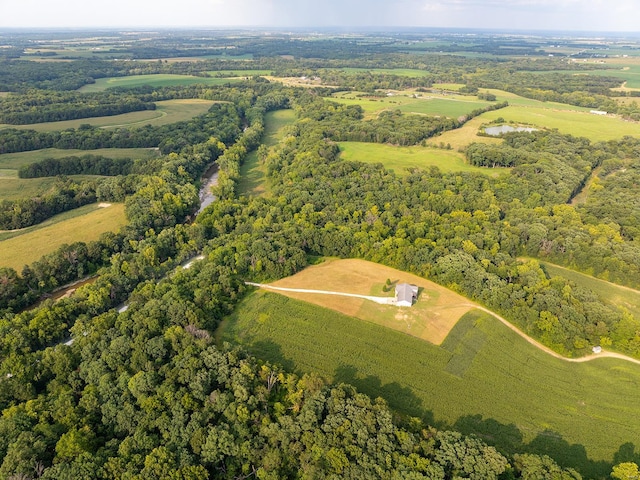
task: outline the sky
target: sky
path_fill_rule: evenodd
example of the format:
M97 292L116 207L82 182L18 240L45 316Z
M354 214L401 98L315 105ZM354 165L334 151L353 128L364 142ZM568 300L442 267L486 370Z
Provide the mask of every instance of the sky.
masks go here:
M537 30L635 32L640 31L640 0L178 0L112 0L101 2L86 0L0 0L0 27L132 27L362 27L366 26L385 27L425 27L524 30Z

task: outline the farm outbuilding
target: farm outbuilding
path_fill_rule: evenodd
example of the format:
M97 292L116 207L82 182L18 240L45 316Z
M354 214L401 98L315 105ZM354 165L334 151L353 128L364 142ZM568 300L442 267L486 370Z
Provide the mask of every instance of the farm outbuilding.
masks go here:
M405 283L401 283L395 286L395 297L397 306L402 306L411 307L413 303L417 298L418 292L418 286L412 285Z

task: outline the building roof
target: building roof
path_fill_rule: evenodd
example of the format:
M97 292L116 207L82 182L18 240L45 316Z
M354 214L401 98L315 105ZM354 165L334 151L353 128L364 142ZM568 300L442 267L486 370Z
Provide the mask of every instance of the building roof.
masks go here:
M406 283L396 284L395 290L396 302L405 302L411 305L417 297L418 291L418 286L412 285Z

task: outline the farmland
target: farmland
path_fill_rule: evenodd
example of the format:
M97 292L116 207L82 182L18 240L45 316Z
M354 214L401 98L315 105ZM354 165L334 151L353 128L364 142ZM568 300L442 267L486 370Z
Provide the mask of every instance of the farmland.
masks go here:
M199 77L187 75L169 74L151 74L147 75L137 75L122 77L114 77L97 79L95 83L83 86L80 90L82 92L96 92L115 87L122 87L129 88L147 85L155 87L201 84L208 85L222 85L236 80L235 79L204 77Z
M34 197L45 193L59 181L57 177L48 177L28 179L22 179L18 178L16 172L12 170L0 170L0 201L5 200L17 200L17 199ZM68 177L76 181L80 181L88 179L95 178L94 176L82 175L73 175Z
M491 175L496 175L503 171L508 171L508 169L490 169L472 166L466 163L463 154L455 150L430 147L413 146L407 147L400 147L382 144L355 142L340 142L341 158L345 160L358 161L369 163L381 163L388 169L392 170L397 174L405 175L409 173L408 169L418 168L427 169L432 166L438 167L442 171L449 172L458 171L479 172ZM439 140L447 138L445 134L435 139ZM462 143L454 141L455 146L459 147ZM432 140L431 144L438 144Z
M277 287L311 289L324 289L328 284L333 291L375 296L393 296L395 283L410 283L420 288L419 299L412 308L402 309L392 305L382 305L359 298L348 298L335 296L290 292L282 292L288 296L302 300L399 331L436 344L440 344L461 316L472 308L472 303L465 298L434 283L414 275L381 265L356 259L338 260L332 259L307 268L292 276L272 283ZM387 278L393 284L385 288Z
M124 204L113 204L104 208L99 208L96 204L83 207L77 211L70 211L50 219L45 223L23 230L21 234L15 235L16 231L0 233L0 239L4 238L1 233L9 233L8 238L0 241L0 267L11 267L20 272L24 265L32 263L45 255L54 251L63 244L69 244L80 241L87 242L98 239L102 233L109 231L116 231L126 223L124 212Z
M349 92L334 95L330 100L349 105L360 105L365 113L365 118L373 118L383 111L388 110L399 110L405 113L446 116L456 118L469 113L476 109L488 106L491 102L479 101L474 97L452 94L442 94L400 92L392 96L382 97L367 97L357 93Z
M177 100L169 100L156 102L157 109L153 110L147 110L109 116L86 118L73 120L14 126L0 125L0 128L8 128L29 129L46 132L63 130L71 128L77 128L84 124L105 128L129 127L149 125L160 126L187 120L199 115L206 113L214 102L200 99L181 99Z
M640 436L637 423L627 421L640 413L640 399L637 387L640 377L638 366L614 359L604 359L581 364L567 363L552 357L532 346L490 316L471 312L460 320L440 347L380 326L280 295L259 291L250 295L222 325L218 334L220 340L239 342L257 356L301 372L317 372L329 380L349 382L371 396L383 396L395 410L428 418L440 425L445 424L468 433L474 432L505 450L525 450L549 454L562 464L570 464L593 476L604 475L620 446ZM593 419L600 419L596 429Z

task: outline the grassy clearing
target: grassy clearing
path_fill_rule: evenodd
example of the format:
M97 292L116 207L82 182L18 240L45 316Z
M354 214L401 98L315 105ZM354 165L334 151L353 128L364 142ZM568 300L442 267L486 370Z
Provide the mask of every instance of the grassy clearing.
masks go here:
M596 294L602 302L626 308L636 318L640 318L640 291L635 290L599 279L579 272L546 262L539 261L547 273L551 276L557 276L568 279L580 286L590 290Z
M342 71L349 74L356 74L369 72L373 74L379 74L394 75L408 77L413 78L417 78L431 75L431 72L426 70L414 69L396 69L374 68L370 69L364 68L343 68Z
M614 116L601 116L579 111L559 110L550 108L534 107L510 106L504 109L485 113L480 118L487 122L501 117L508 121L512 121L517 123L533 125L542 128L557 129L562 133L589 138L593 141L603 141L622 138L625 134L636 137L640 135L640 125L635 122L630 122Z
M34 262L44 255L52 252L62 245L80 241L86 242L98 239L102 233L117 230L126 223L124 204L113 204L106 208L85 208L89 211L82 215L75 216L70 212L61 215L72 215L65 220L59 221L55 217L50 220L52 224L35 230L25 229L23 234L4 240L0 241L0 266L15 268L18 272L22 270L23 266Z
M156 149L144 148L121 149L117 148L97 149L96 150L58 149L50 148L25 152L0 154L0 169L9 169L16 170L23 166L49 158L61 158L71 156L95 155L116 158L148 159L156 157L160 154Z
M445 93L440 94L424 93L404 93L386 97L361 97L355 92L335 94L330 100L349 105L360 105L365 113L365 118L376 118L380 112L387 110L399 110L405 113L412 113L445 116L455 118L467 114L476 109L488 106L490 102L479 101L474 97Z
M478 142L490 144L500 144L502 140L498 138L479 136L477 134L481 126L488 122L481 116L473 119L467 122L460 128L448 131L430 139L428 142L429 145L449 144L455 151L462 150L471 143ZM472 168L468 164L467 167Z
M577 467L590 478L607 476L615 455L621 447L640 438L640 423L634 420L640 413L640 369L635 365L614 359L575 364L556 359L535 348L492 317L472 311L460 320L440 347L383 327L277 294L257 291L246 298L218 330L219 341L240 342L260 358L279 363L298 372L316 372L330 380L348 382L370 395L384 397L393 408L405 413L422 417L441 426L451 426L466 433L476 433L503 451L529 451L548 454L564 465Z
M272 71L268 70L258 70L254 69L246 70L238 69L236 70L222 70L208 71L207 73L213 77L220 78L236 78L241 77L243 78L255 76L260 76L271 75Z
M257 151L253 151L248 155L240 169L240 178L238 189L240 194L254 196L269 195L269 188L266 182L266 167L258 161ZM268 147L276 145L283 137L286 127L295 121L295 114L293 110L277 110L279 111L267 112L265 119L265 130L262 143Z
M385 291L385 283L388 278L393 283L402 282L414 284L420 288L418 300L412 308L402 308L390 305L381 305L365 299L316 294L289 292L282 292L283 295L302 300L399 331L436 344L440 344L459 319L472 308L473 304L468 299L423 278L385 266L357 259L341 260L332 259L307 268L293 276L274 282L274 286L280 287L338 291L338 292L387 297L394 297L394 286Z
M24 198L37 196L46 193L58 181L57 177L49 177L29 179L18 179L16 170L0 170L0 200L14 200ZM73 175L68 178L79 181L96 178L96 176L84 175Z
M408 174L407 169L415 168L426 169L432 166L437 166L442 172L464 171L482 173L488 175L497 175L509 169L492 169L472 166L466 163L464 155L456 150L449 150L438 148L417 146L405 147L399 147L382 144L355 142L340 142L341 157L345 160L361 161L367 163L381 163L387 168L398 174ZM434 138L430 143L437 144L443 136Z
M149 85L155 87L183 85L203 84L208 85L222 85L236 80L224 78L199 77L187 75L168 74L151 74L147 75L139 75L120 77L113 77L97 79L95 83L81 87L78 91L85 92L96 92L103 91L109 88L118 87L130 88L145 85Z
M93 126L105 128L128 127L143 126L148 124L156 126L160 126L187 120L199 115L206 113L214 102L200 99L180 99L156 102L157 110L148 110L110 116L95 117L64 121L22 125L0 125L0 128L32 129L39 131L59 131L71 128L77 128L83 124L89 124Z

